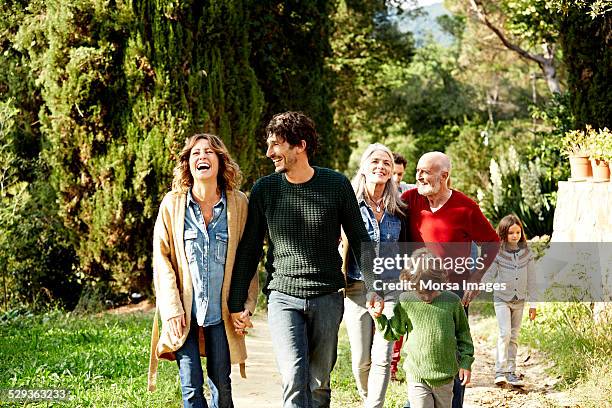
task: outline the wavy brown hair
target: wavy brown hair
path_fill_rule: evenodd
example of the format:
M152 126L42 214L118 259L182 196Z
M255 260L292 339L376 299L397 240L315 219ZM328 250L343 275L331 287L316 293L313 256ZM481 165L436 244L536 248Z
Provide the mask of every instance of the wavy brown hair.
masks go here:
M173 175L172 190L177 191L186 192L194 183L189 166L189 158L192 149L199 140L203 139L208 140L211 148L215 153L219 160L219 169L217 177L217 182L220 189L229 190L233 190L238 188L242 180L242 174L238 165L231 157L228 150L222 140L218 136L211 134L204 133L200 134L196 134L186 139L185 144L180 153L177 164L173 171Z
M514 225L518 225L521 230L521 237L518 243L519 248L527 248L527 241L523 225L520 219L514 214L509 214L503 218L499 223L496 231L501 241L502 248L506 248L508 242L508 238L509 228Z

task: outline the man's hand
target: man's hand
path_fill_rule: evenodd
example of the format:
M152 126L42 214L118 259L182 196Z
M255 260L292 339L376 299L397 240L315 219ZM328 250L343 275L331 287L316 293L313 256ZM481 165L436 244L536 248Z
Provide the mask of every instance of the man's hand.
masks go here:
M461 302L464 306L468 306L475 297L477 297L480 292L481 291L475 290L468 290L466 291L465 291L462 299Z
M470 381L471 377L471 371L466 369L460 368L459 371L459 379L462 381L461 384L463 386L467 385Z
M367 300L367 307L368 311L373 318L381 317L384 307L384 300L374 292L371 292L366 296Z
M178 316L168 319L168 321L170 332L173 336L179 339L182 337L184 328L186 326L185 315L184 313L179 316Z
M529 308L529 318L531 321L535 320L537 314L536 309L537 308Z
M248 334L247 328L252 328L253 326L250 317L250 311L246 309L241 312L231 313L231 319L234 326L235 332L240 335L244 335Z

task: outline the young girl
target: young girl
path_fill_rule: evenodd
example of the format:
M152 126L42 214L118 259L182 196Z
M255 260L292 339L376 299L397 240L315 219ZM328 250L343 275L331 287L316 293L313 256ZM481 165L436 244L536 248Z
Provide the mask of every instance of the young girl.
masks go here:
M425 249L418 249L411 257L421 257L420 262L415 262L416 267L409 279L415 290L402 293L394 309L394 316L389 319L384 315L375 312L377 329L382 332L387 340L396 340L406 333L407 355L404 364L408 382L408 397L411 407L450 408L453 396L453 378L458 374L464 386L470 381L474 350L467 318L459 297L450 291L427 290L429 284L437 285L446 281L446 271L436 269L436 258ZM407 281L406 272L399 278Z
M494 282L505 284L505 290L495 290L493 299L495 311L499 326L499 335L496 353L495 384L500 385L508 383L514 386L523 386L522 382L516 375L516 365L517 343L526 299L530 300L529 316L530 320L534 320L536 316L536 309L534 304L536 283L533 257L527 246L523 226L518 217L512 214L502 219L496 229L501 241L500 251L484 278L485 281Z

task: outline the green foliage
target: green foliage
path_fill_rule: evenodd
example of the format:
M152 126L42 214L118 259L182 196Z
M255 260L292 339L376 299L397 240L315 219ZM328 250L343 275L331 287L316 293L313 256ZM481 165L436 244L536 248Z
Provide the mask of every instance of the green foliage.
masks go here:
M491 159L490 169L492 194L483 196L483 202L485 214L497 222L506 215L514 213L522 220L528 238L552 233L554 210L554 205L556 201L556 186L546 180L546 174L542 174L541 164L539 159L527 162L520 161L515 150L511 147L507 155L503 155L499 158L501 166L495 159Z
M77 277L78 260L74 249L70 243L67 230L58 218L55 192L46 182L43 175L50 173L48 169L42 162L37 170L38 180L29 185L26 193L21 197L22 203L7 229L11 241L6 243L9 260L7 267L11 283L9 295L13 304L24 304L35 310L44 310L50 305L73 308L78 300L81 292L81 283Z
M591 158L604 161L611 162L612 160L612 132L607 128L597 130L597 132L591 130L593 137L591 144Z
M612 49L611 45L612 31L612 10L600 16L593 18L585 14L583 10L576 6L568 9L564 15L560 28L560 41L564 56L564 63L568 73L568 89L570 93L570 107L574 116L573 128L577 129L589 124L596 128L602 128L610 125L610 118L612 118L612 90L609 84L609 73L612 67Z
M34 181L30 183L20 180L17 168L22 160L14 152L15 148L14 137L18 132L16 128L18 110L12 106L12 100L0 103L0 192L0 265L2 301L2 309L7 310L11 305L25 304L34 309L40 309L50 303L71 307L76 303L80 289L73 270L76 262L74 251L70 245L66 243L66 231L55 215L56 209L54 191L48 185L45 179L49 169L39 160L37 167L31 166L34 170L30 176Z
M538 47L544 43L553 44L557 41L558 33L558 16L555 10L549 7L549 0L511 0L500 2L500 8L502 13L507 16L506 25L508 31L521 41L526 43L531 47Z
M570 156L584 156L588 157L590 154L590 142L588 134L583 130L574 130L566 132L566 133L563 139L563 154Z
M387 141L392 138L397 140L406 139L409 128L404 120L389 120L382 112L386 112L385 99L387 94L406 81L406 69L414 53L413 39L410 33L400 33L392 18L391 10L387 9L385 1L367 1L363 2L341 1L333 17L334 31L331 40L333 54L328 63L333 74L335 98L333 102L334 120L340 140L345 141L343 149L355 147L349 161L348 174L352 176L357 158L365 145L374 141ZM348 160L348 154L345 154L344 161Z
M451 179L454 187L477 199L485 214L495 226L506 214L514 213L523 221L527 235L533 237L551 233L558 179L554 170L559 166L557 162L551 162L541 151L541 142L537 134L528 129L530 123L518 121L499 122L493 127L488 128L477 124L471 124L454 129L457 135L453 143L448 147L447 152L453 161L453 169Z
M75 247L79 262L78 275L83 282L110 282L116 292L148 289L151 275L150 238L158 204L169 186L176 153L186 136L196 131L211 131L222 137L247 175L254 173L251 161L256 145L253 136L261 111L262 97L248 60L249 52L247 16L241 2L218 2L196 5L150 2L114 3L114 8L102 0L82 0L35 4L24 11L24 22L14 37L14 49L27 56L45 105L40 109L41 130L45 140L42 158L52 171L50 179L59 197L58 214L69 231L68 243ZM222 37L217 33L228 30Z
M331 54L330 39L333 23L331 19L334 9L334 2L265 0L267 1L248 1L249 11L249 38L251 46L250 62L257 78L257 83L263 92L264 104L262 115L255 135L258 148L255 153L248 156L251 163L256 163L259 157L258 168L259 172L251 176L249 181L253 181L253 176L268 173L271 169L270 162L261 156L265 149L265 127L274 114L290 110L300 110L314 119L319 136L320 148L312 163L339 169L345 168L349 149L346 139L334 129L332 105L333 95L333 81L325 61Z
M451 186L471 197L476 198L479 190L486 190L482 187L490 185L489 176L489 169L490 159L493 154L493 149L489 141L489 136L487 131L483 130L483 126L473 123L469 123L461 127L455 126L448 130L456 134L453 142L447 147L446 152L452 160Z
M612 325L609 321L598 324L594 322L592 312L587 304L581 303L564 304L560 303L545 303L538 311L539 316L534 324L524 325L521 334L521 341L527 342L531 346L543 350L554 363L553 369L556 374L561 375L564 381L571 384L584 377L590 370L592 366L609 368L612 364Z

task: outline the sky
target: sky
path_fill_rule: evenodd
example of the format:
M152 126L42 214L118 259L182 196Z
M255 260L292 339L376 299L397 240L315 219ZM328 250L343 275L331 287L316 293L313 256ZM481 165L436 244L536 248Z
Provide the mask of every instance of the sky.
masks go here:
M443 3L443 0L416 0L417 5L421 7L428 6L432 4L439 3ZM405 1L405 5L406 4L409 6L404 9L411 9L414 2L412 1Z
M437 3L441 3L444 1L442 0L417 0L418 5L422 7L422 6L426 6Z

